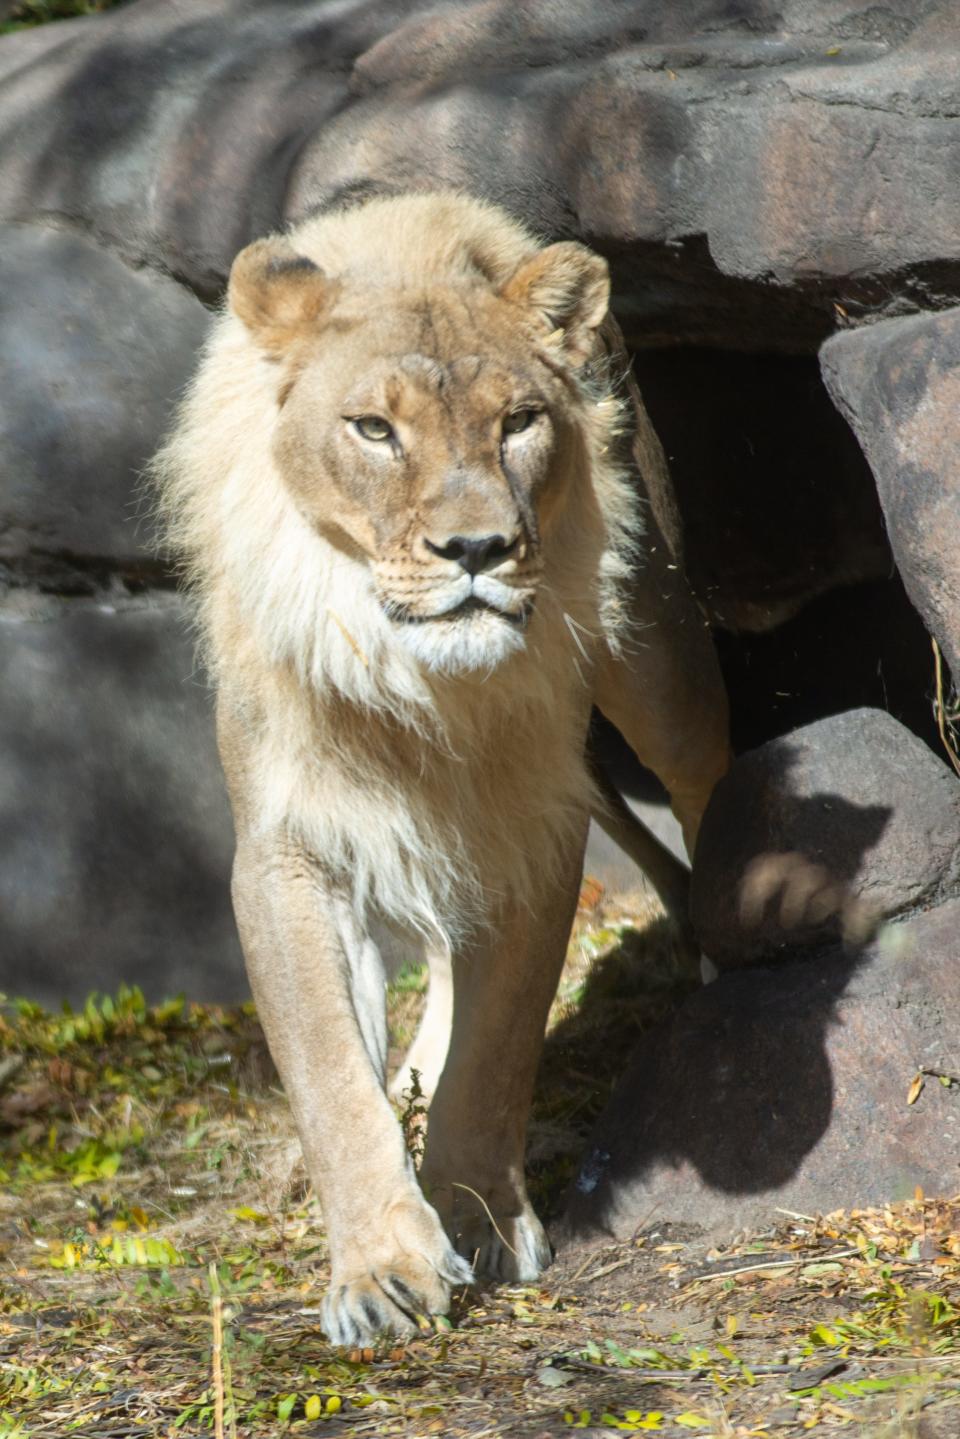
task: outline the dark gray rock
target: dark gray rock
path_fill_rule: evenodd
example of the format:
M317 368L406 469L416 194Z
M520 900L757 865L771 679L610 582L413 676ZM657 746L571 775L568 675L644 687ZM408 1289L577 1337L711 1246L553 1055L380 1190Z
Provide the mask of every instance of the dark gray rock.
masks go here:
M860 709L822 719L740 756L714 792L700 832L692 884L692 912L695 929L706 952L720 967L731 967L836 936L850 909L847 894L865 902L876 915L890 917L954 894L960 886L960 781L923 743L882 710ZM783 855L798 856L797 865L818 868L822 880L809 893L815 907L782 916L780 902L791 873L783 870L783 883L774 883L779 862L772 858L770 893L765 907L757 900L752 914L745 913L758 860ZM816 913L816 894L823 896L828 913ZM832 904L825 888L841 886Z
M30 225L0 226L0 561L18 573L62 583L64 572L95 560L118 568L142 566L149 555L149 527L138 523L137 479L168 420L173 399L189 377L208 324L208 314L195 298L165 276L146 270L134 270L86 237Z
M614 260L621 315L631 342L687 339L754 348L807 349L835 328L838 313L897 313L960 294L960 195L945 181L960 137L955 101L955 60L960 18L951 0L897 0L866 8L861 0L746 0L732 8L726 0L637 0L634 4L499 0L329 3L325 0L204 0L185 9L159 0L142 0L92 20L6 38L0 48L0 219L54 216L86 229L133 259L163 266L206 297L220 290L231 258L245 241L353 186L461 185L497 200L549 233L588 239Z
M281 0L266 7L257 0L199 0L186 10L163 0L141 0L94 19L9 37L0 44L0 79L6 106L0 125L0 216L21 219L53 215L81 228L93 226L98 237L133 261L163 267L208 298L220 290L230 260L248 239L278 226L291 168L303 143L346 100L351 61L395 22L399 6Z
M139 984L152 1000L186 990L191 998L225 1001L248 993L229 900L232 826L214 744L210 694L196 668L181 601L170 595L162 602L21 601L19 614L9 602L0 616L0 952L0 988L53 1003L111 989L121 980Z
M855 1205L877 1205L912 1195L917 1184L930 1196L955 1194L960 1183L960 1089L929 1077L916 1104L906 1103L913 1078L922 1067L955 1074L960 1041L956 936L960 925L960 901L954 900L887 929L879 941L858 956L824 952L814 960L723 976L685 1003L664 1032L646 1035L591 1137L560 1231L565 1240L608 1234L626 1238L643 1222L683 1221L727 1232L774 1219L777 1206L808 1214Z
M960 308L939 314L892 321L831 339L821 351L822 371L829 390L859 439L874 472L892 549L909 595L940 646L956 684L960 685L960 378Z

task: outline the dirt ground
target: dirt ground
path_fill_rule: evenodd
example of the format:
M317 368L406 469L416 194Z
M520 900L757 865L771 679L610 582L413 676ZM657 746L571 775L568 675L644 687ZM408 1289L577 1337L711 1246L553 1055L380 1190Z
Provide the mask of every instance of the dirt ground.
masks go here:
M290 1119L252 1011L146 1004L136 992L91 1001L82 1013L47 1014L30 1005L7 1003L0 1021L0 1439L77 1435L100 1439L356 1434L360 1436L557 1436L572 1430L706 1436L785 1436L845 1429L876 1439L956 1439L960 1434L960 1197L824 1216L778 1215L776 1226L717 1249L706 1238L653 1220L627 1242L563 1251L538 1285L457 1294L452 1317L409 1343L347 1353L329 1346L318 1327L318 1303L327 1273L322 1219L305 1186ZM640 1032L653 1044L665 1016L685 993L672 934L646 898L611 901L588 881L541 1068L530 1145L531 1185L542 1213L556 1215L585 1136ZM391 991L391 1017L398 1055L422 1005L423 976L411 971ZM417 1104L403 1118L415 1145Z

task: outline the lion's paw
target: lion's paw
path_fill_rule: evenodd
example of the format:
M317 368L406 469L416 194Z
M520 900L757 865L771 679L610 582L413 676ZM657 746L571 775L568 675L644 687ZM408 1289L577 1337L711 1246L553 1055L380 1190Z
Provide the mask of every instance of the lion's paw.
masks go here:
M424 1263L417 1263L406 1256L400 1257L394 1265L333 1285L324 1298L321 1311L321 1324L331 1343L352 1346L368 1343L385 1334L406 1337L416 1332L425 1317L447 1312L453 1286L472 1283L473 1276L470 1264L451 1251L442 1272Z
M379 1244L363 1269L335 1266L333 1280L321 1306L321 1324L331 1343L351 1346L368 1343L385 1334L404 1337L416 1332L426 1317L447 1312L453 1288L473 1282L472 1266L449 1245L436 1217L427 1209L410 1233L405 1225L396 1226L392 1254ZM415 1231L435 1230L436 1234Z
M542 1225L530 1206L526 1204L518 1215L496 1219L495 1225L485 1213L461 1215L453 1227L452 1237L458 1252L472 1263L475 1273L499 1282L528 1282L536 1279L551 1261L552 1253L550 1244Z

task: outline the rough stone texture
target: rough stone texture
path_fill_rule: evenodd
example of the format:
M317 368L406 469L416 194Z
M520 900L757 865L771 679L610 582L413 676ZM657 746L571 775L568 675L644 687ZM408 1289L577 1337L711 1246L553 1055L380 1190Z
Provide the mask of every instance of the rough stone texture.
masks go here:
M692 910L695 929L706 952L719 966L734 967L777 952L822 941L838 934L836 912L816 923L782 924L778 902L770 901L759 923L745 924L740 911L741 887L749 864L762 854L798 852L885 917L938 900L960 889L960 783L950 770L920 741L882 710L860 709L822 719L740 756L713 795L699 836L692 888Z
M806 1214L851 1205L868 1206L910 1196L918 1183L928 1195L955 1194L960 1184L960 1091L929 1078L916 1105L905 1102L914 1075L920 1067L953 1071L960 1046L960 1013L956 1005L960 900L954 900L889 928L882 940L859 956L824 953L814 960L723 976L685 1003L666 1030L642 1041L588 1145L562 1227L563 1237L578 1239L607 1232L625 1238L644 1220L691 1222L726 1232L773 1219L776 1205Z
M835 337L821 351L821 365L828 388L859 439L874 472L892 549L910 597L939 643L956 685L960 685L960 366L960 308L940 314L886 322L858 332Z
M49 217L86 229L131 258L166 268L207 297L220 289L232 255L247 240L354 185L456 184L495 198L552 234L584 237L612 257L628 338L807 350L836 326L835 302L855 316L937 305L960 293L960 193L952 183L960 126L955 103L955 53L960 17L951 0L890 0L880 7L857 0L692 0L582 3L400 0L276 0L197 0L187 10L166 0L141 0L104 16L9 37L0 50L0 219Z
M137 523L137 479L167 421L172 398L187 379L208 324L208 314L191 293L155 272L134 270L87 238L31 225L0 225L0 564L63 585L63 571L98 560L115 568L143 565L149 542L146 525Z
M81 1000L92 988L109 989L122 979L139 985L154 1000L185 990L196 1000L242 999L248 993L227 890L233 843L230 817L213 743L210 695L195 667L181 601L170 595L162 602L22 601L19 614L9 605L0 616L0 921L1 985L46 1001Z

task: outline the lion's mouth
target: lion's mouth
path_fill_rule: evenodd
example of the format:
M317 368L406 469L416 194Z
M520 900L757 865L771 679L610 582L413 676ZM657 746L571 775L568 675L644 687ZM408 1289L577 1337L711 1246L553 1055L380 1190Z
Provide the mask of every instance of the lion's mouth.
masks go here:
M428 614L418 614L404 608L391 607L390 618L397 622L416 625L452 623L468 620L477 615L492 615L518 629L524 629L532 610L532 601L526 602L518 609L506 609L472 594L459 604L438 613Z

